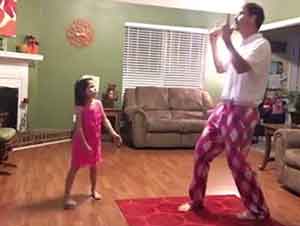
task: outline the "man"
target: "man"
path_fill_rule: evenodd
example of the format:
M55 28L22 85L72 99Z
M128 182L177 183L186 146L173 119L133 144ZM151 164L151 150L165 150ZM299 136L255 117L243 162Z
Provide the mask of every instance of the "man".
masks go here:
M222 103L217 106L212 114L209 118L208 123L201 136L198 140L195 149L195 162L192 182L190 186L189 193L191 201L180 206L178 211L188 211L192 209L199 209L203 208L203 200L205 195L209 165L212 160L224 150L225 150L228 163L242 199L247 211L238 214L238 217L244 219L264 219L269 217L269 211L264 199L262 192L256 180L255 174L250 167L246 160L247 154L255 126L259 119L257 107L263 98L267 82L268 71L271 59L270 43L257 32L264 20L264 11L260 6L254 3L246 3L239 14L235 19L236 24L236 28L240 33L243 39L240 47L236 49L232 44L231 37L233 30L229 24L229 16L227 19L227 23L222 27L211 32L209 36L212 49L213 57L216 68L219 73L225 73L226 78L222 94ZM217 38L222 37L225 44L231 55L231 59L229 63L224 65L218 57L217 50Z

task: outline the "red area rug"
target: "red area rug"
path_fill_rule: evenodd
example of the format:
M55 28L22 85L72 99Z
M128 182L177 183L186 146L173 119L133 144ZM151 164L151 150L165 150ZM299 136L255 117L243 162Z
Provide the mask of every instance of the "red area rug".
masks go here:
M156 198L138 199L118 200L117 203L127 221L129 226L283 226L283 225L271 219L257 222L258 221L250 221L237 219L235 215L245 209L242 204L240 199L236 196L232 195L227 195L225 196L208 196L205 200L205 209L201 210L196 213L192 211L186 213L178 212L177 207L182 203L187 201L187 197L174 197Z

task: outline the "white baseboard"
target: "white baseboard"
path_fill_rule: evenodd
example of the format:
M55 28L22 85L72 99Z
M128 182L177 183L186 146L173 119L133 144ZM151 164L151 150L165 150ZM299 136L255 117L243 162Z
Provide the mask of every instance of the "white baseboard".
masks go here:
M38 144L28 145L26 146L13 148L13 151L17 151L25 149L30 149L46 146L56 144L63 143L71 141L71 139L65 139L63 140L56 141L50 142L49 142Z

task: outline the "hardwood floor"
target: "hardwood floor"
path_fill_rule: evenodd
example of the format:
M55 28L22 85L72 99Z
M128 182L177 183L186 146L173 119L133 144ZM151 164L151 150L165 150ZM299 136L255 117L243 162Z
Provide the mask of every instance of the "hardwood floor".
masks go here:
M44 147L14 152L11 156L10 162L18 164L18 169L9 169L13 174L9 176L0 176L0 226L100 226L128 226L114 200L119 199L146 197L173 196L184 196L191 178L191 172L193 164L192 150L134 150L124 146L119 150L108 143L103 144L104 154L104 162L99 169L98 188L105 198L101 201L94 201L88 198L89 184L88 170L81 169L76 178L73 191L74 197L81 204L74 210L62 210L62 199L64 187L64 182L68 167L70 143L64 143ZM276 178L276 172L274 163L270 163L265 171L258 171L257 167L262 158L261 153L251 152L249 160L257 171L259 180L262 186L273 217L286 226L300 226L300 202L299 197L285 190L278 185ZM238 194L226 163L225 158L221 155L212 164L209 176L208 194Z

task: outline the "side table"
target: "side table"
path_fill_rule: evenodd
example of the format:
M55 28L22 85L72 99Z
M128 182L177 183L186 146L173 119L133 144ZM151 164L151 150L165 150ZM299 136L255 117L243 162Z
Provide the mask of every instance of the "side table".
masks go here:
M116 131L116 132L120 134L120 121L121 111L120 109L112 108L104 108L104 111L107 117L110 121L111 123L112 121L112 125Z

